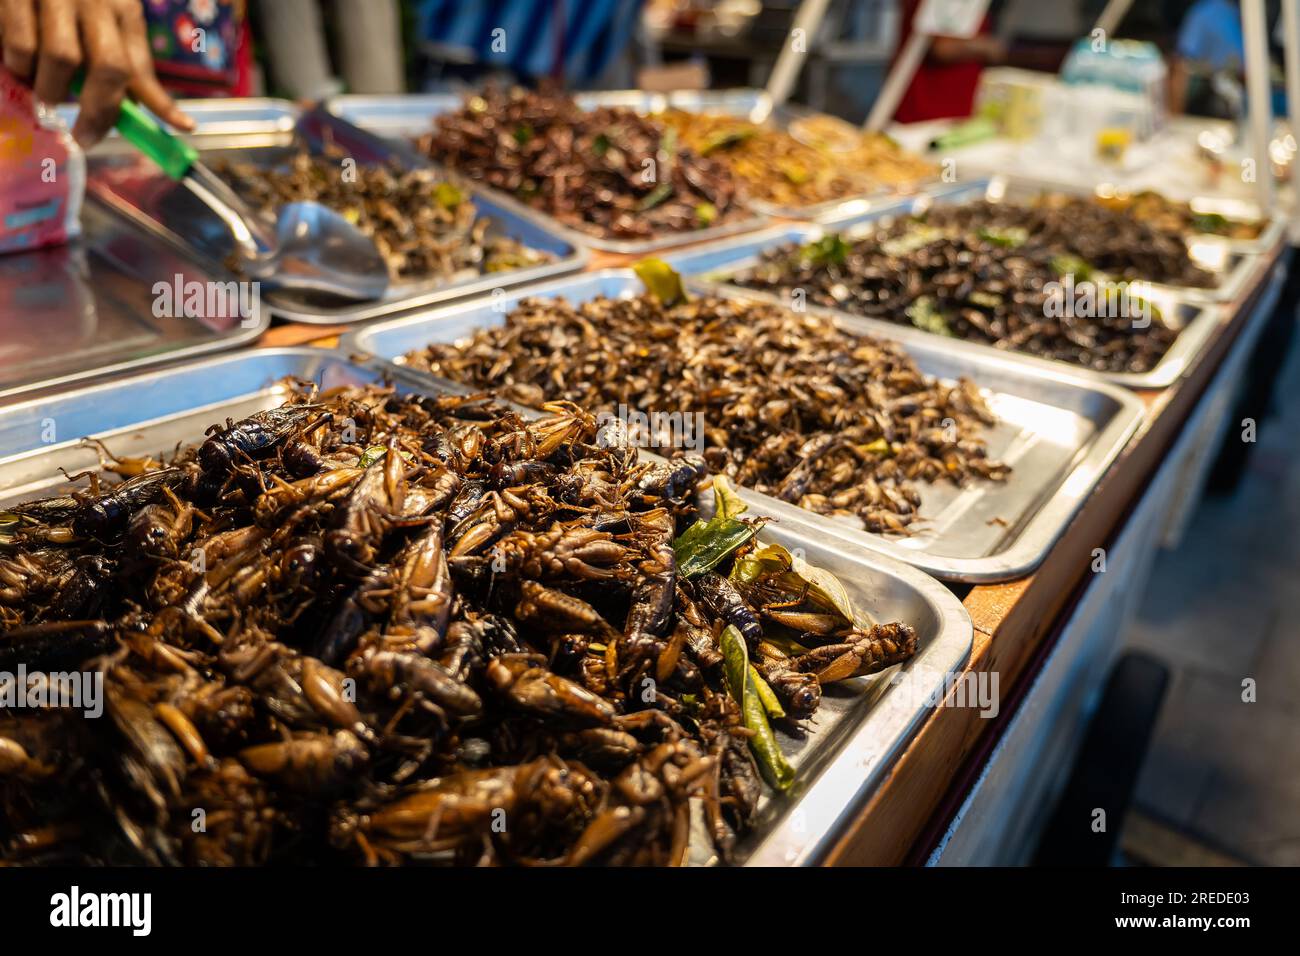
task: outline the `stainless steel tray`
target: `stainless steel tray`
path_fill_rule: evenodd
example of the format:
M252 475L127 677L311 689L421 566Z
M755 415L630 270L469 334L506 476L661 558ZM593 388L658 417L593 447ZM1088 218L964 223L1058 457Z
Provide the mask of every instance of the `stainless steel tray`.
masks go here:
M755 831L739 848L740 858L753 865L816 864L880 781L927 715L932 701L941 699L970 654L973 632L969 615L950 591L918 571L844 541L827 541L799 521L780 516L764 529L762 538L805 551L806 559L838 574L858 606L878 620L902 620L917 628L919 653L901 668L826 689L813 732L798 740L777 731L781 746L798 773L794 790L787 796L767 795L761 804ZM86 435L100 438L120 456L170 453L178 442L200 441L207 425L278 405L283 392L274 383L286 376L315 380L327 386L378 381L392 369L390 365L348 362L336 352L299 348L254 350L61 394L49 401L0 408L0 505L47 493L64 483L59 467L70 473L97 467L96 453L78 440ZM52 445L42 442L49 420L56 422L62 442ZM403 390L436 390L436 386L414 384L403 376L395 383ZM752 514L765 514L761 501L752 501ZM706 853L692 856L709 863Z
M198 147L211 148L229 142L272 144L282 140L284 135L291 132L303 111L301 106L290 100L261 97L244 98L216 98L181 100L178 105L196 121L194 132L178 134ZM90 155L132 153L135 149L113 129L104 140L93 148ZM77 103L67 103L56 109L69 128L75 123L79 110Z
M381 95L361 94L343 94L328 98L321 104L326 110L358 127L387 138L408 141L430 132L433 118L458 109L471 90L463 94L456 92ZM584 110L606 106L626 106L644 114L664 109L668 101L663 94L634 90L578 92L573 94L575 100Z
M891 205L865 211L860 207L848 207L839 216L822 218L820 222L828 229L843 230L849 223L858 224L865 216L908 215L920 213L936 204L959 205L979 200L998 201L1028 201L1045 191L1061 191L1091 195L1091 190L1063 189L1030 180L999 176L975 181L942 191L909 197ZM1261 264L1255 255L1217 237L1194 238L1189 243L1189 250L1199 265L1215 274L1219 279L1217 286L1207 289L1147 282L1143 283L1157 293L1169 292L1188 302L1224 303L1234 301L1242 294Z
M413 95L376 96L344 95L328 99L321 105L324 109L356 126L405 146L409 140L430 131L432 118L459 108L464 97L456 92ZM573 228L519 201L507 193L478 183L476 188L495 203L514 212L518 217L531 219L548 230L576 244L584 244L594 249L617 254L640 255L684 244L714 240L759 228L767 223L767 217L761 214L729 223L689 232L666 233L639 240L611 239ZM660 108L666 101L662 95L633 90L583 93L575 94L576 102L585 109L619 105L645 112Z
M963 489L944 484L921 485L921 516L927 520L907 537L875 535L846 520L818 515L759 493L743 492L766 511L815 528L818 533L863 545L948 580L971 582L1002 581L1022 576L1036 567L1141 421L1144 406L1131 394L1100 381L1062 373L1058 366L975 347L953 348L951 341L919 333L906 346L922 371L946 381L966 376L983 388L1000 422L988 432L989 455L1011 463L1015 471L1006 483L980 482ZM630 270L605 270L558 280L489 301L468 302L359 329L343 337L340 349L393 361L432 342L455 342L482 327L499 325L521 298L563 296L576 303L600 296L618 297L639 294L642 284ZM428 374L403 366L403 374L438 382ZM873 328L887 338L893 327ZM736 296L734 290L720 289L719 294ZM682 252L673 261L693 258Z
M835 316L849 326L913 344L923 343L961 350L970 349L1033 364L1050 370L1067 370L1072 374L1133 388L1165 388L1188 373L1223 317L1212 303L1191 301L1169 287L1151 285L1145 297L1152 301L1170 325L1181 330L1168 352L1152 370L1144 373L1117 373L1088 370L1074 364L1001 349L980 343L941 337L916 328L808 303L807 311ZM716 243L683 252L673 259L674 265L698 287L714 289L725 288L733 294L789 305L776 294L731 285L727 280L754 267L764 251L792 243L805 244L833 231L853 235L869 230L888 217L899 214L905 215L922 206L923 200L915 199L891 208L861 210L821 226L801 225L774 227L728 243Z
M583 269L589 256L587 249L537 222L475 189L472 197L479 214L493 220L495 232L516 238L526 246L551 253L555 259L546 263L447 282L443 280L406 281L390 286L383 298L374 302L347 302L283 290L267 290L262 297L265 307L275 316L304 323L337 324L381 317L521 283L532 282ZM144 157L129 151L105 154L90 164L87 195L149 232L193 253L234 279L224 264L234 247L225 225L187 189L163 178ZM194 139L203 161L230 158L273 167L289 155L296 131L313 148L319 148L327 136L360 164L381 162L395 156L406 166L431 166L413 151L383 140L320 110L301 114L293 125L255 136Z
M1218 213L1230 219L1262 223L1259 237L1249 240L1231 239L1208 233L1193 233L1190 241L1221 244L1236 252L1249 255L1268 253L1282 240L1285 232L1285 220L1274 211L1262 214L1258 204L1237 198L1205 195L1193 197L1187 201L1195 210L1207 213ZM1015 174L991 177L990 182L1002 181L1022 195L1029 193L1056 192L1085 196L1102 195L1108 191L1113 195L1116 188L1113 183L1101 182L1092 186L1073 181Z
M654 102L650 110L672 108L693 113L718 113L770 124L779 130L787 130L796 119L817 115L815 110L788 103L774 106L768 92L751 87L715 91L674 91L664 95L662 103ZM936 176L917 181L901 189L885 186L865 193L803 206L793 206L754 200L751 204L754 208L773 216L802 220L817 220L841 214L844 209L895 203L899 198L923 192L936 193L945 192L951 187Z
M21 395L44 392L100 377L239 346L255 340L269 325L270 317L260 310L244 318L215 307L212 314L192 317L165 308L154 290L159 281L174 290L177 275L183 283L206 283L220 279L152 236L134 229L98 207L83 205L81 237L68 245L0 257L0 404Z
M766 91L750 87L717 91L678 91L658 93L635 90L577 93L574 98L586 109L604 106L626 106L646 115L672 108L694 113L719 113L759 122L768 122L783 130L796 118L817 114L808 109L788 104L775 107ZM382 136L407 140L428 132L434 117L458 108L464 98L458 93L381 96L367 95L341 95L325 101L325 108L354 124ZM892 202L900 196L923 190L945 190L946 186L937 179L917 181L911 189L897 190L886 187L867 193L805 206L788 206L752 199L750 207L766 215L805 220L815 220L838 213L847 202ZM603 248L588 237L594 248Z

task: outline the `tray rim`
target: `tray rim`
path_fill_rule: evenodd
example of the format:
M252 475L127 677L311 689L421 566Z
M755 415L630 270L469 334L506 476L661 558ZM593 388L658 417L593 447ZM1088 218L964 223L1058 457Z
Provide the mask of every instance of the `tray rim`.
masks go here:
M1229 253L1238 257L1239 261L1223 274L1223 281L1211 289L1145 281L1152 290L1173 295L1190 302L1202 302L1222 305L1236 301L1243 293L1258 265L1259 253L1249 251L1229 241L1223 241ZM1092 195L1093 190L1079 187L1060 187L1025 177L1000 174L970 181L945 192L933 194L922 193L910 199L911 212L918 211L935 204L955 204L968 201L981 193L997 201L1007 189L1026 188L1062 192L1075 195Z
M1002 370L1017 376L1102 395L1117 406L1114 415L1096 432L1083 455L1058 482L1048 498L1004 549L981 557L954 557L901 547L892 540L743 487L736 489L742 498L762 502L764 508L816 527L818 531L890 556L945 581L974 584L1003 582L1024 577L1037 567L1064 532L1083 503L1146 419L1146 407L1132 392L1095 377L1065 374L1055 364L963 343L967 357L992 373ZM337 348L347 354L358 354L401 370L400 374L442 384L445 380L391 360L370 346L371 339L391 329L453 320L465 312L489 307L485 300L467 300L460 303L351 330L340 338ZM541 296L561 294L575 282L630 281L636 275L628 268L610 268L588 272L517 291L518 295ZM917 331L917 340L900 340L905 347L940 356L951 351L946 340ZM1076 483L1080 486L1070 498L1063 500L1063 488ZM854 329L890 339L887 325L885 330ZM976 385L991 387L975 379Z
M234 331L189 345L160 351L152 350L135 357L10 386L0 385L0 409L11 407L32 396L52 396L80 386L109 379L116 380L145 369L156 368L204 357L250 345L269 329L272 319L271 311L264 304L259 309L256 324L249 326L239 324ZM208 276L212 276L210 266L190 255L190 259ZM70 241L74 245L82 245L86 255L93 254L84 247L84 234ZM153 241L165 241L159 237L150 235Z
M530 226L568 245L571 252L550 262L469 277L449 283L434 284L412 283L406 294L380 301L347 303L336 306L307 307L281 301L273 288L262 299L262 309L271 317L307 324L338 325L377 319L514 286L541 281L586 269L591 257L590 245L558 233L548 224L526 216L462 177L478 208L478 216L501 219L504 213L526 221ZM139 230L173 245L207 269L225 269L224 264L203 258L168 226L132 203L94 186L94 163L87 176L86 199ZM277 143L268 141L291 134L298 124L312 117L316 111L299 109L292 114L293 123L262 133L199 136L193 141L201 156L218 151L276 148ZM321 111L328 121L344 125L405 163L413 159L393 144L334 115Z
M495 203L573 243L582 242L593 250L620 255L643 255L683 245L712 241L761 228L771 221L770 215L756 207L752 201L745 205L753 215L728 223L688 232L670 233L639 240L621 240L594 235L565 224L549 214L536 210L505 192L471 178L460 171L460 176ZM332 96L323 101L320 108L343 121L376 137L391 140L391 135L369 127L343 112L349 105L410 101L432 104L446 103L453 108L465 99L462 93L436 92L423 94L368 94ZM666 95L637 90L613 90L609 91L585 91L574 96L584 109L605 105L626 105L639 110L645 102L667 102ZM425 160L440 168L456 172L429 157Z
M1183 288L1148 282L1149 288L1181 305L1197 309L1197 315L1182 328L1170 349L1149 372L1106 372L1083 368L1068 362L964 340L947 339L917 329L812 303L805 307L811 312L830 315L881 335L886 335L904 342L943 341L946 346L959 350L973 349L1133 389L1165 389L1191 372L1215 330L1224 323L1223 303L1187 296ZM846 230L891 216L910 215L927 198L937 201L951 198L945 193L914 197L886 206L860 205L831 221L778 225L745 237L745 244L777 245L791 241L810 241L832 232ZM709 273L684 273L691 284L702 288L738 290L757 299L780 303L780 297L770 292L733 285L725 277L709 278ZM740 242L705 244L682 252L675 260L688 270L693 260L721 254L740 247ZM1261 263L1243 253L1242 265L1250 264L1250 271L1240 280L1244 286Z
M823 765L781 809L770 831L752 835L753 845L741 866L811 865L819 861L844 829L844 823L871 794L913 738L932 707L924 702L909 710L904 698L890 699L889 688L883 688ZM913 567L850 542L815 540L813 528L777 515L779 526L792 536L839 554L855 567L897 580L935 616L936 633L902 670L918 672L922 689L934 690L927 680L941 680L939 700L946 698L948 677L963 671L973 649L974 627L968 611L953 593L936 580ZM346 365L382 376L399 367L372 359L357 360L338 350L307 346L284 346L222 354L161 370L161 376L189 377L202 370L217 371L224 365L276 357L301 358L304 363ZM182 410L151 417L145 409L101 433L126 429L140 431L258 393L271 385L269 381L262 389L198 401ZM85 386L56 396L60 403L92 402L96 396L133 384L165 385L158 374L132 376ZM57 449L77 445L85 435L53 444L32 446L0 455L0 469L12 463L33 461ZM792 812L811 796L836 802L835 818L814 814L798 825ZM0 425L5 419L48 414L44 401L33 399L0 408ZM401 374L393 380L412 390L444 391L435 379L424 381ZM871 581L857 578L852 581L860 591L870 593Z
M737 106L749 106L750 113L746 118L758 122L773 122L781 129L786 125L784 120L774 118L774 113L795 113L812 116L829 114L791 103L774 105L767 91L754 87L734 87L721 90L676 90L657 92L636 90L584 91L575 94L575 99L586 108L604 105L626 105L642 113L658 112L668 108L677 108L688 112L727 111L728 100L744 100ZM369 123L362 118L365 110L406 103L444 112L457 106L463 99L463 93L445 91L420 94L341 94L327 98L322 104L326 110L378 135L405 138L413 125L402 122L381 123L376 120ZM900 198L927 191L941 191L951 187L936 176L920 180L899 191L882 185L880 189L803 206L790 206L757 199L749 201L750 208L766 217L786 218L804 221L816 221L823 217L837 215L845 205L865 202L892 204ZM753 111L763 114L756 119Z
M1192 236L1218 240L1231 251L1246 255L1262 255L1274 248L1283 237L1286 227L1286 219L1273 210L1264 215L1254 216L1254 220L1262 224L1260 235L1254 239L1231 239L1208 233L1191 233ZM1090 185L1085 182L1012 173L1000 173L982 178L1005 181L1008 186L1019 186L1088 197L1095 196L1104 186L1132 193L1109 180L1100 180ZM1253 207L1252 202L1234 197L1201 193L1181 201L1190 204L1198 202L1213 203L1238 203ZM1164 195L1159 189L1151 191Z

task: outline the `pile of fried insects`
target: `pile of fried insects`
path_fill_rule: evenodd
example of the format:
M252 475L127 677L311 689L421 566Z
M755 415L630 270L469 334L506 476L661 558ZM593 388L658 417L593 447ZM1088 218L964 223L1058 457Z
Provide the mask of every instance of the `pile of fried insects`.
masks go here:
M942 381L924 374L901 344L850 329L834 318L743 298L686 294L681 277L660 259L644 259L635 266L648 291L635 297L597 297L574 304L562 298L526 298L501 321L453 343L431 343L402 357L405 365L536 408L548 401L571 401L600 412L659 409L698 417L703 457L711 470L743 486L819 513L855 520L871 532L907 535L921 515L921 485L941 482L958 485L1007 479L1011 467L989 456L986 431L998 421L973 380Z
M74 668L102 675L104 709L99 720L62 706L0 711L0 861L12 863L244 864L318 862L494 864L679 864L704 851L725 861L752 827L761 794L789 788L795 778L775 734L806 735L826 685L879 671L916 653L917 635L906 622L873 623L854 607L840 581L772 541L723 478L714 479L712 518L697 515L695 495L710 480L699 458L642 462L615 422L605 426L577 405L556 402L529 420L486 395L426 397L370 385L325 390L283 382L284 405L211 427L201 445L176 449L166 460L106 458L106 472L75 477L74 490L0 511L0 670L47 673Z

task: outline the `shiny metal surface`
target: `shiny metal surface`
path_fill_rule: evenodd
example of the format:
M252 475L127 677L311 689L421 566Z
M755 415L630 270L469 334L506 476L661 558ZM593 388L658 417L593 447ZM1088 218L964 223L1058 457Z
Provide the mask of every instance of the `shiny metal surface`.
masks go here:
M1262 214L1257 204L1243 199L1208 195L1192 197L1186 201L1196 212L1217 213L1228 218L1261 223L1261 234L1253 240L1228 239L1207 234L1199 234L1199 238L1220 242L1235 252L1251 255L1263 254L1272 250L1283 237L1285 230L1285 220L1274 211ZM1104 182L1091 186L1075 182L1015 174L993 177L990 181L1002 181L1022 195L1041 192L1056 192L1088 196L1116 192L1114 184Z
M1164 388L1179 380L1192 368L1217 326L1225 319L1213 303L1188 299L1183 290L1151 284L1146 297L1159 309L1167 322L1181 330L1170 349L1153 369L1144 373L1117 373L1088 370L1074 364L1001 349L989 345L940 337L916 328L809 304L809 311L835 315L847 324L906 342L941 342L944 346L978 351L1131 388ZM774 227L725 244L717 243L684 252L673 260L683 272L690 272L703 287L726 286L740 292L739 287L727 285L727 279L753 268L762 252L787 244L811 242L832 231L856 236L895 216L912 214L932 201L946 201L946 194L936 197L917 197L886 207L859 206L822 225ZM777 296L755 290L743 290L745 295L768 301L781 301ZM1257 261L1246 256L1248 264ZM1241 281L1250 279L1250 271Z
M941 484L920 485L922 521L908 538L867 533L857 522L822 516L752 491L743 493L771 513L809 526L817 532L870 548L948 580L974 582L1010 580L1034 570L1141 421L1144 407L1132 394L1096 379L1062 373L1058 365L919 333L906 338L907 348L923 372L947 380L967 377L983 388L999 423L987 432L989 455L1011 463L1015 471L1006 483L980 482L964 488ZM339 346L346 354L361 353L392 361L431 342L455 342L482 327L499 325L521 298L564 296L572 302L639 294L642 284L630 270L604 270L551 282L485 301L471 301L358 329L345 336ZM893 325L844 320L844 325L885 337L893 335ZM677 267L688 268L700 254L688 251L667 258ZM405 374L435 381L425 373L403 368ZM718 295L744 295L718 286Z
M244 98L212 98L179 100L178 105L194 119L197 125L193 132L176 134L197 146L210 146L233 140L271 142L292 131L303 109L291 100L262 97ZM92 149L90 156L131 153L134 148L112 129L106 138ZM71 129L80 109L75 102L57 106L58 113Z
M404 148L413 139L429 131L434 117L458 108L464 99L459 93L378 96L345 95L327 99L322 105L324 109L358 127L384 137ZM717 226L683 233L668 233L641 240L623 240L600 237L566 225L499 190L479 184L475 187L499 205L576 244L611 253L639 255L685 244L713 240L756 229L768 221L763 214ZM575 100L585 109L616 105L629 107L640 112L651 112L663 108L667 101L664 95L634 90L575 93Z
M340 214L319 203L308 201L286 203L276 211L273 231L267 230L265 218L258 215L226 182L201 162L194 162L180 181L226 224L233 242L238 274L263 283L271 290L338 296L349 300L370 301L382 299L389 285L388 267L373 240Z
M205 287L221 279L157 238L137 230L93 204L85 204L82 215L82 236L69 245L0 257L0 404L26 394L43 393L101 377L231 348L254 341L271 322L264 310L250 309L248 317L221 307L212 309L206 296L201 310L178 309L174 290L196 282ZM159 282L168 288L165 301L156 292Z
M814 731L799 740L778 731L779 744L799 773L794 790L788 795L765 795L754 833L738 847L738 857L749 864L816 864L885 774L937 700L942 700L970 653L974 631L967 612L951 592L920 572L847 541L827 540L797 520L781 516L766 526L761 539L803 550L808 561L838 574L857 605L877 621L905 620L918 630L919 652L905 666L826 689ZM286 376L318 381L323 387L378 381L393 368L381 363L353 363L332 351L302 348L254 350L60 394L46 402L27 402L0 409L0 504L51 492L65 481L58 468L74 473L99 466L95 451L79 439L97 436L122 456L170 453L177 443L201 440L206 426L280 404L281 389L274 383ZM401 377L396 385L403 390L430 391L438 386ZM59 443L45 443L50 420L57 426ZM752 515L766 515L762 500L750 498ZM704 851L692 859L712 863Z
M355 302L288 289L266 289L262 303L271 314L291 321L321 324L338 324L390 315L520 283L531 282L582 269L589 256L587 248L537 224L535 216L523 217L477 190L472 197L479 214L493 219L493 233L511 236L529 247L551 253L555 260L543 264L452 281L434 280L391 282L382 298L371 302ZM190 190L159 175L151 162L130 150L97 155L89 165L87 197L206 263L226 279L235 279L225 263L236 247L228 225ZM265 135L191 138L205 164L227 157L271 167L285 160L293 148L295 130L314 150L330 139L360 164L382 162L396 156L404 165L429 165L412 150L387 142L320 111L296 115L295 125Z

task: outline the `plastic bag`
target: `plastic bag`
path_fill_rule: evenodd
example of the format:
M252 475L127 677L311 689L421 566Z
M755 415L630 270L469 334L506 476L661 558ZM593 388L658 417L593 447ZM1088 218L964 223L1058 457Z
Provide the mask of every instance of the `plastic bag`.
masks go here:
M55 109L39 102L25 85L0 66L0 253L24 251L64 243L79 234L79 219L86 179L84 155Z

